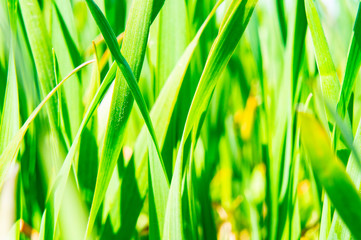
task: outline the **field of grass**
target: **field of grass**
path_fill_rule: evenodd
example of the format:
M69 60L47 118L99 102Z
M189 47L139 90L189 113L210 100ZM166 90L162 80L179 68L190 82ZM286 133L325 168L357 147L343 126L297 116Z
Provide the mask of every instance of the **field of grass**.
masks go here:
M361 63L361 2L356 0L98 0L0 0L0 239L72 239L76 240L89 239L241 239L302 239L361 239L361 79L358 74Z

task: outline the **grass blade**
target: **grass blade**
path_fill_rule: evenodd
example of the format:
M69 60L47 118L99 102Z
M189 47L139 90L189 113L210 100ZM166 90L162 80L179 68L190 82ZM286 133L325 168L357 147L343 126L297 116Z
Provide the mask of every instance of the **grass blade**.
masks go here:
M337 103L340 89L340 83L337 76L336 71L329 49L322 27L316 8L314 4L314 0L305 0L305 5L306 15L309 27L311 32L315 53L318 67L321 78L321 87L323 96L326 101L330 103L332 107L336 108ZM329 122L330 120L330 114L326 111Z
M182 171L184 153L183 148L186 140L192 131L192 142L195 142L196 137L201 126L213 92L219 76L224 69L234 51L247 25L255 5L257 1L237 1L232 2L221 25L220 31L213 45L199 83L188 114L181 142L178 153L172 180L167 204L166 217L163 236L163 239L182 239L183 233L181 208L181 195Z
M66 25L62 15L58 9L58 4L52 3L52 46L54 47L57 58L60 63L59 68L59 74L61 79L72 70L76 66L80 64L80 57L73 40L70 36L69 31ZM73 81L66 82L63 87L63 93L64 107L64 111L68 114L64 119L66 132L69 133L69 140L71 141L76 133L81 121L81 117L83 113L83 107L80 96L81 96L81 88L79 78L80 75L74 75L75 80Z
M347 107L350 100L351 95L355 80L360 68L361 62L361 2L360 2L353 30L353 34L349 51L348 55L346 68L344 78L342 85L340 96L338 102L337 108L338 112L343 119L347 111Z
M16 14L17 6L17 1L9 0L8 5L9 12L12 32L11 37L11 46L9 59L8 72L5 91L3 111L1 115L0 130L0 150L1 154L3 154L7 146L18 130L21 122L19 108L18 81L16 71L15 57L14 54L16 47L16 24L17 18ZM12 157L1 159L0 164L0 190L1 190L6 176L9 168L11 164L16 158L18 150Z
M361 212L353 210L361 208L361 199L359 194L339 159L334 155L329 136L319 122L312 116L306 113L300 113L299 117L301 122L301 141L310 160L315 174L325 189L336 210L348 227L353 235L357 238L361 238L361 230L358 223L361 221ZM317 137L317 141L315 141L315 136Z
M6 152L6 148L19 129L20 125L19 99L18 94L18 86L16 74L16 69L14 56L12 50L10 55L8 75L7 84L5 92L4 106L1 118L0 141L0 151L3 156ZM16 158L19 148L13 154L8 157L0 157L0 190L3 184L10 165Z
M64 83L67 79L68 79L74 74L80 70L85 66L89 64L94 62L94 60L91 60L79 66L75 69L66 77L53 89L51 91L43 100L31 114L24 124L22 126L16 133L12 138L11 140L2 153L0 157L0 162L3 163L9 160L10 159L14 159L18 151L19 151L20 145L29 126L33 121L40 111L49 100Z
M122 202L121 205L121 219L127 219L126 223L122 224L119 233L122 237L129 238L129 229L133 229L136 223L136 219L140 213L148 188L147 177L148 170L147 149L147 131L146 126L144 126L139 134L134 147L134 158L132 158L125 171L120 190ZM154 124L155 129L160 148L163 148L164 143L169 126L169 125L185 75L191 60L199 43L200 38L205 28L209 23L211 19L215 14L218 7L223 1L221 0L217 2L217 3L197 33L197 34L189 45L176 65L162 89L151 111L150 115Z
M38 2L33 0L19 0L21 11L24 21L33 56L35 63L39 83L41 90L41 97L44 98L56 85L55 76L54 76L52 56L49 37L47 32L45 26L43 18ZM50 124L53 124L53 126L57 126L57 106L56 99L52 98L49 103L47 109L50 120Z
M91 233L97 212L104 197L106 189L108 185L119 154L122 138L122 130L125 126L119 126L126 123L128 118L133 100L131 99L130 90L138 105L147 126L156 148L164 173L165 170L155 133L145 102L138 87L136 77L138 78L144 56L145 48L144 48L149 32L149 28L151 23L152 1L150 1L138 9L135 6L135 11L144 11L145 24L142 31L135 33L139 35L134 37L140 37L139 44L143 45L143 49L141 48L135 59L136 63L131 68L121 53L115 36L104 16L96 4L91 0L87 0L88 6L107 44L109 49L124 77L116 77L115 84L111 106L110 116L104 142L104 146L102 150L95 191L86 234L85 238ZM123 47L129 48L127 34L124 38ZM143 22L138 18L135 28L142 27ZM122 106L129 108L126 112L124 117L119 117L119 115L123 115L125 111ZM128 85L129 89L121 82L125 80ZM131 27L132 22L129 19L130 23L127 28ZM125 100L124 96L128 96L129 100ZM136 75L133 75L133 70Z
M81 136L98 105L104 96L115 76L117 68L117 66L114 62L108 73L102 82L90 104L84 116L78 131L71 146L60 170L55 179L54 184L51 189L47 202L46 207L48 212L53 212L53 218L56 223L58 217L62 200L64 196L65 189L71 167L74 162L76 155L77 150L80 144Z

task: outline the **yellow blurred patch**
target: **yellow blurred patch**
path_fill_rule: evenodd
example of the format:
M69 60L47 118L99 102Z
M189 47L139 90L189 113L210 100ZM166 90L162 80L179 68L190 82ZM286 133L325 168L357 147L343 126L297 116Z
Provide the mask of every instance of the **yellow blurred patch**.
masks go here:
M240 110L235 113L234 117L234 121L236 125L240 130L240 135L243 141L248 141L250 138L253 130L255 119L255 115L257 107L259 104L256 97L252 95L247 99L246 106L244 110L245 111Z

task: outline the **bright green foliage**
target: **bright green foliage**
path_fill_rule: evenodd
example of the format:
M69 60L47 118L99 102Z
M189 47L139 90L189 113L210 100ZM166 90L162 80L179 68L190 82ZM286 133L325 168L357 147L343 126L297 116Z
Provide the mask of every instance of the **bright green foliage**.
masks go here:
M13 239L293 239L361 239L361 192L361 83L359 73L361 62L361 1L284 0L64 0L5 0L0 2L0 238Z

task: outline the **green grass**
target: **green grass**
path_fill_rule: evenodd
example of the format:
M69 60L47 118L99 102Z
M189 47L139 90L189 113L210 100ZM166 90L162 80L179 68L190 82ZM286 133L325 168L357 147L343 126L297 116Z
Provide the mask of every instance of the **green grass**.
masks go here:
M356 0L327 2L319 0L101 0L5 0L0 3L0 239L284 239L361 239L361 194L361 102L359 69L361 64L361 3Z

